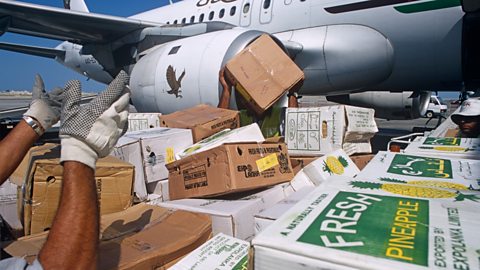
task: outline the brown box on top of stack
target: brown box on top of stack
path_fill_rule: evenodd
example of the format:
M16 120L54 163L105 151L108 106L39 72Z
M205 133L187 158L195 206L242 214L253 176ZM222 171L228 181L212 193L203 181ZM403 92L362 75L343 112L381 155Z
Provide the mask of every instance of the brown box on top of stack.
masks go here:
M261 36L240 52L226 64L227 75L236 79L236 89L246 100L251 107L257 114L261 114L277 101L286 92L304 79L304 73L288 56L278 45L272 38L265 34Z
M161 115L161 126L175 128L184 128L191 129L194 143L210 136L224 129L234 129L240 127L239 112L231 110L218 108L203 104L201 104L194 107L179 111L166 115Z
M63 168L60 164L60 145L52 145L50 149L41 148L38 152L34 147L27 156L29 159L28 168L25 172L24 192L19 196L19 201L21 213L19 216L23 222L25 235L33 234L41 232L49 228L53 221L60 199ZM97 187L100 210L100 214L108 214L124 210L132 205L133 200L132 187L134 172L134 166L112 156L108 156L97 160L95 176Z
M99 269L166 269L180 259L207 241L212 236L211 221L208 215L182 211L174 211L157 206L142 204L138 204L124 211L102 216L100 224L101 238L99 248ZM34 260L47 238L48 232L23 237L7 246L4 250L12 256L23 257L30 262Z
M284 182L290 181L294 175L288 155L285 143L249 143L227 143L205 151L188 156L167 165L169 172L169 194L171 200L186 198L213 196L268 186Z

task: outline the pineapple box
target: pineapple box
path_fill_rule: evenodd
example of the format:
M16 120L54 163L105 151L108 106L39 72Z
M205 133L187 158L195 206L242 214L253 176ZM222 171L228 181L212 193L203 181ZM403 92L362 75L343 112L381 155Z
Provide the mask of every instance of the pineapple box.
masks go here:
M442 158L438 157L428 157L417 153L413 154L388 152L380 151L369 163L355 178L359 180L370 182L393 183L397 183L455 189L460 191L465 190L480 190L480 161L478 160L452 158L446 157Z
M355 164L344 151L340 149L329 153L317 159L306 166L302 170L314 185L318 185L325 181L333 175L354 176L360 172L358 168Z
M221 233L215 236L211 239L169 268L169 270L189 270L193 269L202 270L236 270L249 269L249 259L250 243L239 239L228 236Z
M303 269L318 269L323 267L330 269L480 269L480 264L478 252L480 248L480 236L477 232L480 219L478 196L470 193L470 200L457 201L449 194L454 192L444 190L432 191L425 187L410 187L404 184L396 184L396 193L384 188L364 189L352 187L348 184L354 180L350 177L336 176L331 178L323 185L317 187L303 199L252 240L254 251L254 269L297 269L301 265Z
M343 149L350 155L356 153L371 153L370 139L378 130L374 118L374 110L370 109L351 106L339 105L332 106L301 108L287 108L285 120L285 141L288 147L290 154L295 155L316 156L328 153L338 149Z
M424 154L433 155L441 157L453 157L480 160L480 138L464 138L442 137L417 137L404 149L405 153L418 154Z

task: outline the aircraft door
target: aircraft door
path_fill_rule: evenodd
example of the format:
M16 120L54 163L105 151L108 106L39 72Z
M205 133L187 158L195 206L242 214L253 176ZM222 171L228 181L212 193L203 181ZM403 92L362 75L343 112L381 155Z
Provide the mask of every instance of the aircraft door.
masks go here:
M272 18L272 14L273 0L262 0L260 15L260 23L262 24L266 24L270 22Z
M244 0L242 4L240 19L240 26L246 27L250 26L251 20L251 10L253 6L253 0Z

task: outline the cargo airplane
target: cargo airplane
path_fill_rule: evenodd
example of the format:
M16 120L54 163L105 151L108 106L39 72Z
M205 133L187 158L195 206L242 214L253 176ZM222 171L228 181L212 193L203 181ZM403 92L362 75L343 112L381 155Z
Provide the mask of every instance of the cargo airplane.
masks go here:
M281 46L305 73L305 81L300 91L302 95L334 95L333 99L356 105L361 104L375 108L378 116L393 119L409 119L422 115L427 108L430 94L426 90L447 91L478 88L480 81L480 5L478 0L236 0L186 0L151 10L126 18L90 13L84 0L64 0L65 9L14 1L0 0L0 35L6 32L16 33L64 41L55 48L49 48L7 43L0 43L2 49L52 58L64 65L99 82L108 83L122 68L131 75L132 102L139 111L168 113L202 103L217 104L221 90L218 78L218 70L236 54L262 34L267 33ZM232 106L237 107L233 97Z

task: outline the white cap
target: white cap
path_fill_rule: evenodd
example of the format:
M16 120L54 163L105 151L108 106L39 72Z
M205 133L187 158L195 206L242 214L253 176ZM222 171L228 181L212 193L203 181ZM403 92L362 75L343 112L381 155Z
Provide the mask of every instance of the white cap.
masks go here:
M480 116L480 100L478 99L466 99L462 104L458 111L451 115L451 117L452 121L456 123L460 120L460 116Z

